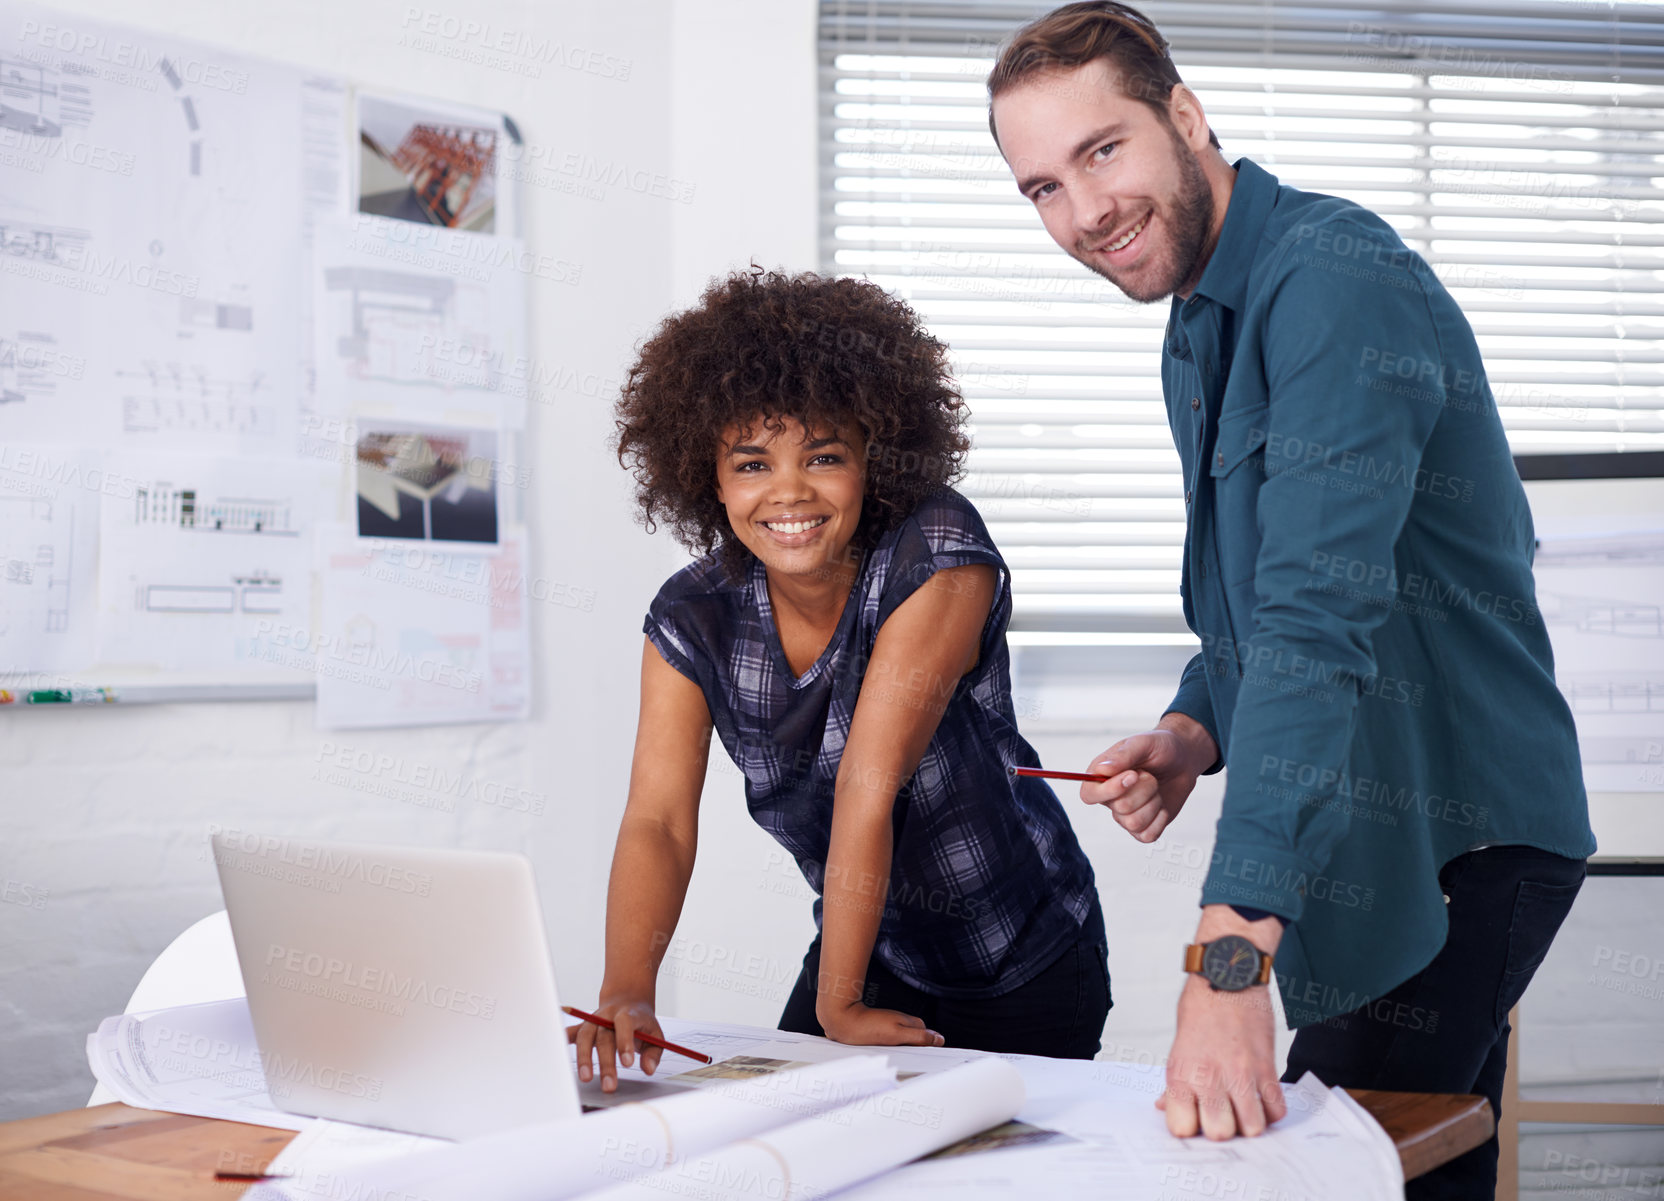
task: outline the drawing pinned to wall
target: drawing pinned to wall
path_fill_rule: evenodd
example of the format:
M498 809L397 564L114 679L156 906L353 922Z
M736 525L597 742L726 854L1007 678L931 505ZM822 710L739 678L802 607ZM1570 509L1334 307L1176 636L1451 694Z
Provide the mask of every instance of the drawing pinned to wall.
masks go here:
M498 435L495 431L374 421L362 423L356 445L356 522L361 538L418 540L435 544L455 543L476 553L495 551L499 543L497 468Z
M78 286L84 282L79 266L85 262L89 231L16 216L0 205L0 431L21 442L64 443L86 440L88 382L98 371L99 340L78 322L88 303ZM0 173L0 194L4 193L4 173ZM81 418L78 430L70 415Z
M349 526L319 529L322 595L320 630L308 642L315 650L320 728L343 728L521 719L529 712L529 646L527 636L527 581L523 572L524 532L520 527L503 531L500 555L490 557L442 550L420 543L366 542Z
M1575 531L1563 523L1548 522L1534 564L1538 605L1554 646L1558 682L1576 720L1586 783L1594 791L1664 791L1664 624L1664 530Z
M525 424L527 342L525 300L527 253L517 240L412 225L383 218L360 215L344 221L320 223L317 233L313 292L317 411L338 417L372 408L417 418L520 429Z
M489 234L497 232L497 174L504 131L501 118L423 103L363 95L358 104L359 162L357 211L412 222Z
M91 118L88 87L73 78L65 78L56 66L8 55L0 58L0 128L40 138L60 138L66 126L85 126Z
M94 612L98 509L101 490L111 483L88 451L61 447L12 445L0 447L0 663L7 674L76 671L92 661L95 642Z
M0 187L0 339L43 334L85 369L57 377L50 400L10 386L0 407L0 434L34 440L185 449L228 454L292 454L295 417L305 388L309 290L303 261L316 212L346 210L346 88L339 83L158 33L126 30L28 5L11 5L0 25L0 143L8 162ZM267 384L253 414L246 396L236 411L179 410L165 387L156 392L156 363L187 380L246 382L257 373ZM120 45L119 62L105 48Z
M0 405L19 404L29 400L48 403L57 396L61 384L78 379L85 373L86 358L64 350L50 332L23 328L10 336L0 331Z
M319 491L320 470L315 464L268 460L175 456L112 456L132 483L130 496L108 501L101 508L100 659L113 664L166 667L219 679L293 681L310 677L310 665L297 666L267 652L276 632L309 624L312 593L311 533L313 498Z
M196 363L147 359L132 366L115 369L122 406L122 428L125 433L165 433L177 438L192 434L240 436L250 440L273 440L284 425L284 405L273 393L270 381L263 369L252 367L217 376Z

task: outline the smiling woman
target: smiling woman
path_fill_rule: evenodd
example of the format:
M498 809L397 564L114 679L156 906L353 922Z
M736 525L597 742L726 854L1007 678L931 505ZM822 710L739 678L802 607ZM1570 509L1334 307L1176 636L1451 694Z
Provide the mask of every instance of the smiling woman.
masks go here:
M748 547L734 540L725 507L711 487L713 456L734 446L739 434L779 433L786 418L819 432L844 423L861 434L866 471L862 520L853 537L865 545L958 473L969 443L963 432L964 408L947 366L947 347L925 332L909 306L867 281L769 273L756 269L713 282L695 307L667 318L647 342L626 380L618 410L618 454L636 475L638 513L649 531L662 521L688 546L701 554L717 549L731 567L743 564Z
M667 523L700 558L668 580L648 609L635 762L611 874L601 1011L617 1028L575 1027L581 1077L589 1079L597 1053L604 1090L616 1087L616 1060L633 1061L635 1032L658 1033L653 988L693 871L698 809L713 730L744 775L749 812L791 854L816 893L817 936L781 1018L782 1027L853 1043L941 1045L1091 1058L1110 1004L1103 920L1090 868L1056 797L1043 782L1010 774L1038 760L1015 726L1005 634L1011 607L1008 572L974 507L949 487L965 452L962 402L946 365L946 347L923 332L912 309L866 281L749 272L714 283L697 307L669 318L644 346L618 403L620 459L634 470L642 521Z

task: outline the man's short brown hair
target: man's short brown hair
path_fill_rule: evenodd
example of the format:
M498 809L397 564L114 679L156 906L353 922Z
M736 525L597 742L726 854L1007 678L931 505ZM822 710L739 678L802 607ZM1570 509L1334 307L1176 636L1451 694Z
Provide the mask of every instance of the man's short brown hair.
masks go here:
M1172 125L1167 106L1173 86L1183 83L1169 54L1169 45L1154 24L1138 10L1114 0L1088 0L1063 6L1019 29L1003 48L987 80L990 130L998 147L992 104L998 95L1046 71L1067 71L1102 58L1109 60L1124 94L1149 106L1163 122ZM1216 148L1221 144L1209 129L1210 144Z

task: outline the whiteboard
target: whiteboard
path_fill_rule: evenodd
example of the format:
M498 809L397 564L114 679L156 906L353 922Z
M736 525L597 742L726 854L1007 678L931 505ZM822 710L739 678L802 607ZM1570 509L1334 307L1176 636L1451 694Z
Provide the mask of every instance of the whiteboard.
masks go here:
M454 595L438 606L423 578L379 595L372 610L335 605L350 632L326 627L327 600L342 590L321 547L342 541L371 566L419 548L438 560L500 560L503 546L524 544L521 458L527 398L526 283L543 265L524 250L508 152L519 136L507 117L420 97L364 94L348 81L177 38L32 6L11 5L0 29L0 701L39 692L141 699L298 698L349 686L345 674L380 684L382 719L470 720L478 708L430 697L435 654L499 699L490 716L524 715L524 628L496 635Z

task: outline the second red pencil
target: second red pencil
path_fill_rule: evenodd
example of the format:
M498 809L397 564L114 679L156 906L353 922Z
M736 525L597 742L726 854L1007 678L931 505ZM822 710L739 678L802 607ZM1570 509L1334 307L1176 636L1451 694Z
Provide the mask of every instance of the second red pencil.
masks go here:
M1008 770L1012 776L1070 780L1089 782L1105 782L1113 777L1105 775L1070 772L1024 767L1012 767Z

